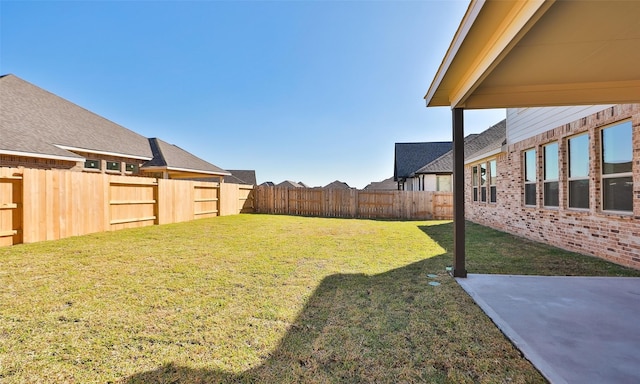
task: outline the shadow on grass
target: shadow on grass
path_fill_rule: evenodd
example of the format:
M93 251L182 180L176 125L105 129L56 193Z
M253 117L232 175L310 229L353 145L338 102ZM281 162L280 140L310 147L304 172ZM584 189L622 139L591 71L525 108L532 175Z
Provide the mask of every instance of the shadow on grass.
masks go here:
M257 366L237 374L208 369L193 369L170 363L151 371L143 372L125 379L125 383L291 383L432 382L544 382L537 372L500 333L449 275L443 270L451 255L444 254L377 275L339 274L326 277L317 288L285 335L276 349Z
M125 379L125 383L296 383L425 382L436 383L497 382L529 383L546 382L538 373L503 336L472 300L444 270L452 261L453 223L419 226L422 231L447 251L443 254L374 276L338 274L326 277L317 288L276 349L257 366L239 373L233 373L212 369L194 369L170 363L151 371L143 372ZM640 271L622 267L596 258L565 251L475 224L466 222L467 269L472 273L567 275L640 276ZM441 283L437 287L428 283Z
M640 276L640 271L615 264L599 258L568 251L496 230L467 221L465 227L466 268L469 273L486 274L542 275L549 276ZM420 226L421 230L445 249L449 258L448 263L453 263L452 251L453 247L453 222L431 226Z

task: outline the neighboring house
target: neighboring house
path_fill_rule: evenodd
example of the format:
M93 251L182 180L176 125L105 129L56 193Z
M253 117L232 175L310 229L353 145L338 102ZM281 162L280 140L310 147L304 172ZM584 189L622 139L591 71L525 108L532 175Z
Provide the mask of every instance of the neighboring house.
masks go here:
M275 185L276 187L293 188L306 188L298 183L288 180L287 180Z
M465 163L471 163L493 154L499 153L503 148L506 143L506 120L503 120L479 134L471 134L465 137L464 141L465 153ZM452 192L453 166L453 151L449 151L435 160L421 168L415 172L416 177L422 179L425 186L425 190L434 191ZM482 176L487 178L488 175L486 171L488 164L481 167L484 172Z
M270 181L267 181L262 183L258 186L274 187L275 187L275 183Z
M450 151L444 155L433 161L415 172L415 177L421 179L424 186L424 190L428 191L451 192L452 190L453 159L452 152Z
M625 104L572 107L516 108L507 110L506 129L506 145L499 145L500 137L487 141L486 145L465 161L466 218L478 223L566 249L601 257L627 266L640 267L640 104Z
M0 76L0 166L57 169L115 174L173 178L196 177L220 177L229 173L177 147L155 138L149 139L23 80L13 75Z
M426 190L425 187L424 179L415 175L415 172L452 149L452 142L420 142L418 143L395 143L394 170L394 180L397 184L397 190Z
M368 185L364 187L364 190L396 190L398 189L397 184L394 180L394 179L395 178L391 177L390 178L383 180L379 182L372 182L368 184Z
M256 178L256 174L255 170L226 170L232 174L224 177L224 182L229 183L249 185L255 186L257 185Z
M328 189L352 189L347 183L337 180L324 186L323 188Z

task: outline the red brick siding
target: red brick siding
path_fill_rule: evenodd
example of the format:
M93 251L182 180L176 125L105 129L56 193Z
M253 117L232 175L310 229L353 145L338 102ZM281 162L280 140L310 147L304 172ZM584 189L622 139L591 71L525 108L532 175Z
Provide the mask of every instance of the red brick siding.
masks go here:
M78 162L32 157L8 155L0 154L0 167L22 167L36 169L65 169L75 171L83 171L114 174L133 175L140 176L140 171L133 173L125 172L124 167L126 163L137 164L139 167L145 161L137 159L118 157L106 155L100 155L81 152L74 152L88 159L93 159L101 161L101 170L86 170L82 161ZM106 170L106 161L111 161L122 162L121 171L110 171Z
M466 219L534 240L548 243L561 248L603 258L624 265L640 269L640 104L619 105L556 128L520 142L508 145L506 152L497 156L497 204L474 202L471 178L471 167L477 163L465 166L466 190ZM600 188L600 129L609 125L632 118L634 155L633 162L634 202L633 214L615 214L602 212ZM583 132L589 132L590 146L590 208L586 210L568 209L567 204L567 138ZM542 145L558 141L560 166L559 173L559 208L544 208L542 197ZM538 176L537 188L537 207L524 207L523 151L530 148L536 148Z
M73 168L77 167L77 162L50 159L19 156L0 154L0 166L13 168L21 166L26 168L43 169L61 169L76 170Z

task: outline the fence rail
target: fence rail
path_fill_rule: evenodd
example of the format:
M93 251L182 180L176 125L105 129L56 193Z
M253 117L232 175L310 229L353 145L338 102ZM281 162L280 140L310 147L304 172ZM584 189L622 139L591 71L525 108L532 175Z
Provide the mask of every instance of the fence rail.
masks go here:
M44 170L24 168L0 168L0 246L57 239L91 233L192 220L198 218L228 215L253 211L253 187L235 184L180 180L172 180L77 172L62 170Z
M304 188L287 188L263 186L259 186L255 188L254 203L254 209L256 213L328 217L359 218L423 220L430 219L453 219L453 201L452 192L409 191L382 191L329 189L317 188L308 189Z

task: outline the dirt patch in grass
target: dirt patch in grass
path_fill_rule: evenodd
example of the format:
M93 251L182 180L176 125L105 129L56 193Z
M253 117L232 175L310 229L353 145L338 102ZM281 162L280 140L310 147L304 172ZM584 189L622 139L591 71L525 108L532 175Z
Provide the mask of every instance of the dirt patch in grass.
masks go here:
M41 382L208 383L212 382L283 383L408 382L458 383L545 382L446 272L445 267L451 263L451 224L446 222L393 222L256 215L239 215L72 238L0 249L0 381L8 383ZM468 254L480 239L476 254L490 254L486 260L470 255L468 268L478 272L533 273L541 267L515 259L506 266L494 252L519 239L470 224ZM529 254L563 266L566 257L577 258L576 263L597 260L530 243ZM599 263L583 269L583 274L619 273L617 267Z

